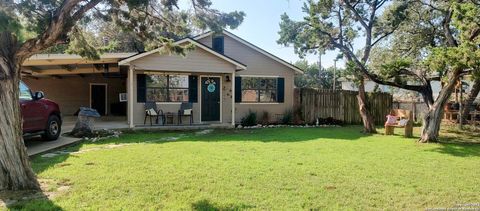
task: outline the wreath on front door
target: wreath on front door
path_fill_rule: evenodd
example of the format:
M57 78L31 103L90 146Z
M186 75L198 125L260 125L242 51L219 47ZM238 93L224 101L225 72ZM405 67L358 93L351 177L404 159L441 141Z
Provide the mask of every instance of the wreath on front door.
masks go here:
M215 91L216 87L215 84L216 86L216 82L212 79L208 78L210 79L205 80L205 85L207 85L207 91L211 93L213 93Z

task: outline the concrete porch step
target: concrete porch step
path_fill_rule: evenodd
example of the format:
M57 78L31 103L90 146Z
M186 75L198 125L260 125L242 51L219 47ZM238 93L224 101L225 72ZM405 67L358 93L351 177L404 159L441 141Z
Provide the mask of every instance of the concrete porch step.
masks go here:
M192 130L213 129L229 129L234 127L233 125L229 124L195 124L191 125L152 125L154 126L146 125L138 125L132 129L136 130Z

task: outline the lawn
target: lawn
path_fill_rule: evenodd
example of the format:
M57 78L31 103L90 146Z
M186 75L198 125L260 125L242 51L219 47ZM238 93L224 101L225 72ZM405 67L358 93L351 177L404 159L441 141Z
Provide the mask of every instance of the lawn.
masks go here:
M125 134L118 138L74 146L68 149L78 153L61 155L49 158L38 156L33 159L32 164L39 177L50 191L57 192L51 200L36 200L10 207L15 209L116 210L241 210L246 209L269 210L301 210L308 209L331 210L410 210L430 208L451 207L457 204L480 202L480 145L459 143L439 144L417 144L414 139L406 139L400 136L362 135L359 126L338 128L282 128L239 130L217 130L210 133L186 132L139 132ZM450 135L447 141L455 141L454 131L445 131Z

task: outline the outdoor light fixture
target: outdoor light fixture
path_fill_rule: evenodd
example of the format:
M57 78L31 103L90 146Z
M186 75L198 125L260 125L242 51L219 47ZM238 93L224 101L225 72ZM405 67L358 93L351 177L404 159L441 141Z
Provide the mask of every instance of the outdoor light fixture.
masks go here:
M227 75L226 78L226 82L230 82L231 80L229 75Z

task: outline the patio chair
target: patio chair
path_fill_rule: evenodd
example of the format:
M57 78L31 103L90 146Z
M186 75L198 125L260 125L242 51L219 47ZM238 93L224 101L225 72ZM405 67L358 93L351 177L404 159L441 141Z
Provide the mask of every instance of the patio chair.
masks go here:
M155 102L146 102L145 105L145 112L144 124L145 126L146 122L148 116L150 119L150 123L151 127L153 125L152 120L152 118L155 118L155 123L158 124L158 120L160 116L162 120L162 125L166 124L165 123L165 119L164 114L162 110L157 108L157 106Z
M193 105L192 103L188 103L184 102L185 103L182 103L178 112L178 124L181 124L182 122L182 117L187 116L191 117L190 118L190 125L192 125L193 121Z

